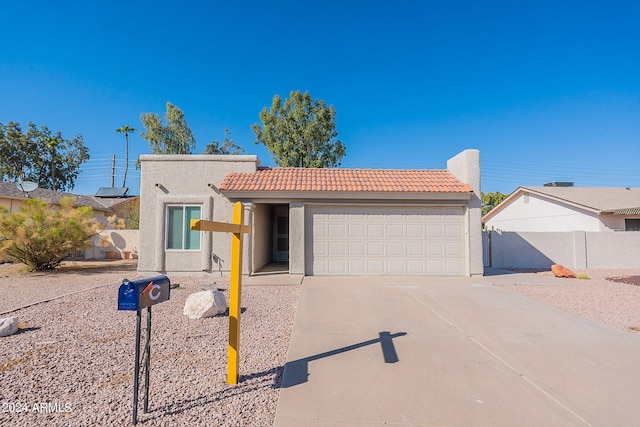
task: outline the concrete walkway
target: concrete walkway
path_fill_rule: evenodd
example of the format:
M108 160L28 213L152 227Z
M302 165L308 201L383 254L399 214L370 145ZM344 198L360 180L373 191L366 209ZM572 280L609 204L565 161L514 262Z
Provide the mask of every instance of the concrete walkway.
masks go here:
M425 426L634 426L640 424L640 336L615 329L493 286L494 278L328 278L306 277L303 282L274 425L278 427L303 426L367 426L390 425Z

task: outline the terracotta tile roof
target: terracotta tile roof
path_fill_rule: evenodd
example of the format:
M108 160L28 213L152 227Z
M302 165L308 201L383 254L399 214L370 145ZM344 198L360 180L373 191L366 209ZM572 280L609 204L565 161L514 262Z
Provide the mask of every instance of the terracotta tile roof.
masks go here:
M395 170L316 168L278 168L269 170L261 170L249 173L229 173L220 186L220 191L329 191L352 192L444 192L465 193L473 191L470 186L460 181L447 170Z

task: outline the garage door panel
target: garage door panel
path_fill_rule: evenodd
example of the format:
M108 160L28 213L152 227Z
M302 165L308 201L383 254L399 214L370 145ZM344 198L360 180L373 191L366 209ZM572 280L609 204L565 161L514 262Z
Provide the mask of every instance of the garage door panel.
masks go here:
M424 243L422 242L418 242L410 241L406 243L407 255L408 256L424 256L425 253L424 248Z
M387 227L387 237L391 239L404 239L405 236L404 231L404 225L402 224L389 224Z
M453 256L455 257L464 255L463 254L463 246L461 243L457 242L448 242L444 245L445 249L445 255L449 256L449 257Z
M313 251L315 255L314 259L327 256L328 255L327 246L327 242L317 241L315 241L312 246L313 247Z
M366 274L365 263L364 259L357 259L353 260L349 260L347 261L348 265L348 274L353 275L362 275Z
M443 226L440 224L429 224L426 228L426 239L441 239L444 237L444 233Z
M446 215L440 214L434 214L428 215L430 214L424 214L424 219L426 223L434 223L439 224L443 222Z
M351 257L365 257L366 255L365 246L365 242L363 241L349 241L348 244L348 256Z
M384 256L385 254L385 249L384 251L385 246L383 242L367 242L367 254L365 255L372 256Z
M446 224L445 229L445 234L446 238L451 239L459 238L462 236L462 232L461 228L459 224Z
M448 275L464 275L466 262L463 221L463 208L356 206L337 206L307 207L305 225L306 270L307 274L326 275Z
M312 227L314 237L319 238L323 238L327 236L326 230L326 226L323 224L319 224L315 223Z
M405 242L388 242L387 245L387 255L390 257L401 257L406 254L404 252L405 246Z
M365 228L364 224L349 224L348 227L349 238L353 239L358 238L363 238L365 235Z
M431 260L427 259L426 262L426 274L435 275L443 275L445 274L444 263L442 260Z
M427 254L426 252L427 257L441 256L445 254L444 253L443 244L440 242L429 242L425 245L427 245Z
M339 224L329 223L328 228L328 237L333 238L343 238L343 240L346 236L345 229L346 231L346 225L344 224Z
M345 256L347 252L346 251L346 242L339 242L333 241L328 243L328 254L330 257L339 256Z
M399 260L389 259L387 262L387 274L398 275L406 274L405 273L405 264L403 260Z
M367 237L370 238L377 238L384 237L385 235L385 229L384 224L368 224L367 227Z
M326 267L326 260L315 258L317 259L311 260L312 264L312 270L314 274L321 275L327 275L328 273Z
M328 270L328 274L331 275L344 275L346 274L346 270L345 268L346 264L344 259L329 259L327 264Z
M407 274L412 275L425 274L424 260L422 259L408 259L407 262Z
M385 269L384 261L386 261L382 258L378 259L370 259L366 260L367 268L367 273L370 274L376 274L380 275L384 273Z
M406 225L406 238L409 239L424 239L424 228L422 224L418 224L410 223Z

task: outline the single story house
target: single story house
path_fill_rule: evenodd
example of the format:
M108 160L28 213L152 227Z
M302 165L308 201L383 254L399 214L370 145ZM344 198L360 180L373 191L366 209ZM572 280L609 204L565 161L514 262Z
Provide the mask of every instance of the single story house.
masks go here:
M640 231L640 188L604 188L567 186L563 187L544 186L540 187L520 187L511 194L481 219L487 229L522 232L557 231Z
M305 275L447 275L466 276L483 274L482 253L479 151L466 150L448 161L446 170L407 170L271 168L261 167L258 158L252 155L141 155L140 216L140 257L138 267L140 274L168 273L173 274L216 273L227 275L230 268L230 234L190 231L190 219L199 219L231 222L233 202L241 201L245 210L245 224L252 226L252 233L244 237L243 274L254 274L273 262L283 263L290 274Z
M16 183L0 182L0 206L6 208L9 213L19 212L21 207L28 198L39 199L50 204L59 204L60 200L66 196L75 198L75 206L91 206L97 222L105 225L105 229L91 242L91 246L83 250L76 251L70 255L71 258L90 259L103 259L109 257L109 252L113 252L114 258L122 258L124 252L134 253L137 257L138 235L137 230L114 230L113 224L109 223L109 217L115 215L126 220L132 209L137 209L138 197L134 196L110 197L81 195L65 192L60 192L42 188L24 192Z
M88 206L92 208L95 217L98 222L104 224L108 224L108 218L114 214L112 207L115 202L105 203L107 199L101 199L93 196L81 195L65 192L54 191L49 189L37 188L26 192L15 183L7 182L0 182L0 206L4 207L10 213L19 212L24 203L28 199L38 199L53 205L57 205L63 197L71 197L75 198L75 206ZM85 250L81 250L69 255L74 258L83 258L87 259L104 258L105 256L102 246L94 241L93 246Z
M93 210L97 220L100 222L106 223L109 216L113 214L112 209L99 202L98 199L92 196L78 195L66 192L53 191L49 189L39 188L27 192L20 189L16 183L6 182L0 182L0 205L6 208L9 213L18 212L26 199L39 199L51 204L58 204L63 197L75 197L75 206L90 206Z

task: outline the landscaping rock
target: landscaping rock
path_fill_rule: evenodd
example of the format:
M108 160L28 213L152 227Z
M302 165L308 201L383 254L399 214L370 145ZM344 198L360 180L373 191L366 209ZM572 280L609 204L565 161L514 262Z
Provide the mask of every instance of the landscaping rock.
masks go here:
M17 315L12 317L4 318L0 318L0 337L8 336L13 334L17 332L18 328L18 319Z
M552 265L551 270L555 276L555 277L566 278L576 278L576 274L574 272L560 264L556 264Z
M197 319L215 316L219 314L225 313L228 307L225 296L222 292L215 290L208 290L190 294L185 303L183 314L192 319Z

